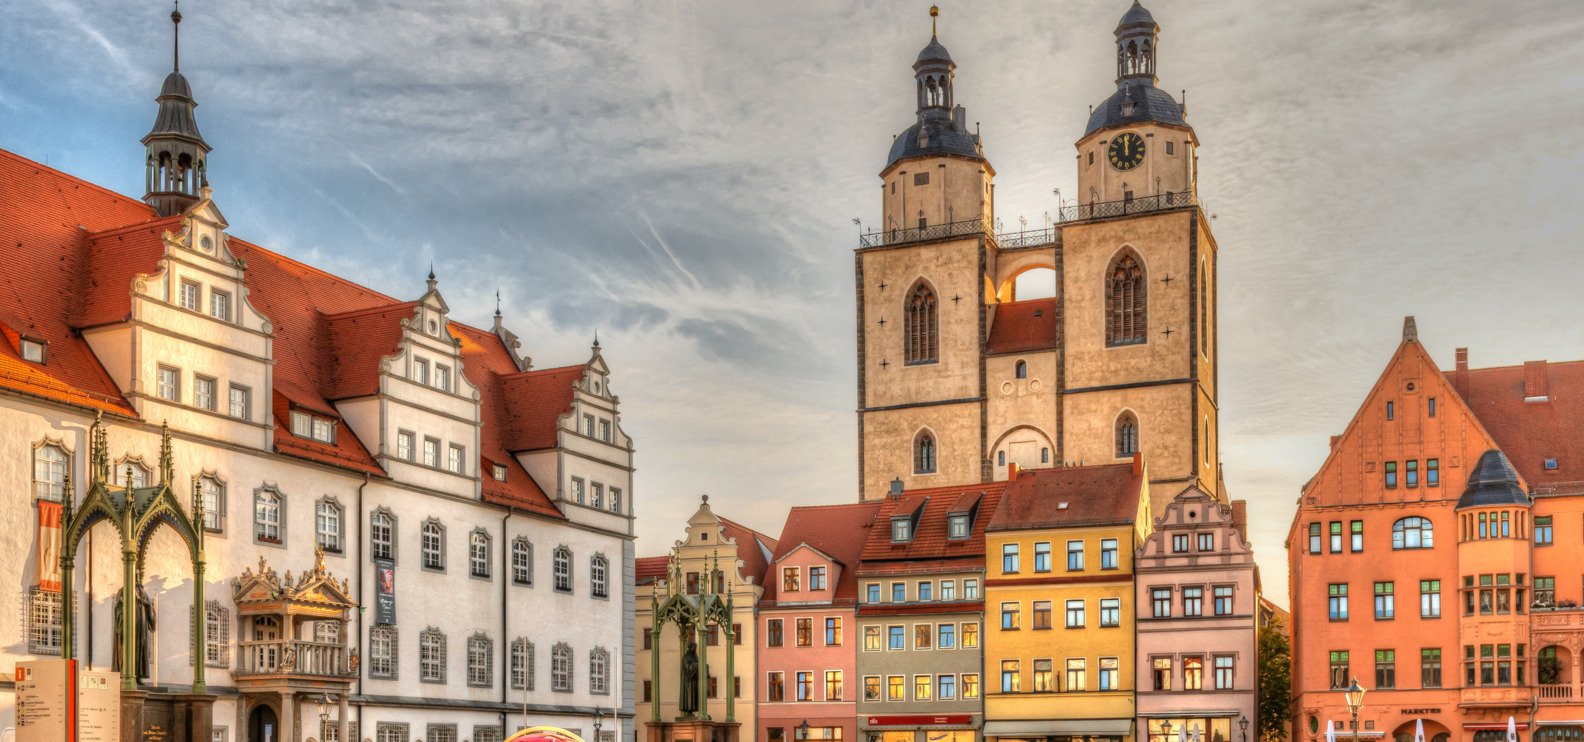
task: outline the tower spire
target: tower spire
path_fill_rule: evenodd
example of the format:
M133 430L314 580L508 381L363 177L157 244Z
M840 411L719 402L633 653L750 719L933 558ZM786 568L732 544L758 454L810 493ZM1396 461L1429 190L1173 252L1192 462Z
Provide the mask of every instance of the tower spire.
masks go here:
M179 0L173 0L173 10L171 17L173 24L173 72L180 72L179 61L179 25L182 20L182 16L179 10Z
M939 7L933 4L930 9L930 15L932 19L932 39L937 36L937 20L939 13Z
M144 201L155 209L160 216L169 216L182 212L200 199L202 189L207 186L207 157L211 149L199 132L194 113L197 104L193 97L190 84L179 70L179 25L184 18L175 4L170 15L173 26L173 69L164 80L157 98L158 110L155 121L148 134L141 140L146 149L146 189Z

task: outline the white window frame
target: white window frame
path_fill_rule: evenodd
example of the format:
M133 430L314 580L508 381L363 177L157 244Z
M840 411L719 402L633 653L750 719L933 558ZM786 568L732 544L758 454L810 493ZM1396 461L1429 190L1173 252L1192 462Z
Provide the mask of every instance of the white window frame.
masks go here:
M228 394L228 410L231 417L243 420L251 420L251 387L230 382Z
M43 442L35 444L33 452L34 464L33 484L35 500L46 500L60 503L64 497L66 477L72 466L72 456L60 442L47 439Z
M319 499L315 506L315 543L327 553L342 554L346 546L345 510L335 498L328 496Z
M423 441L423 447L422 452L423 458L422 465L432 468L439 468L439 458L440 440L436 438L426 436Z
M530 587L533 585L533 547L531 542L526 536L520 536L513 540L512 553L512 577L514 584Z
M422 569L433 571L445 571L445 527L436 518L428 518L420 526L421 562Z
M221 321L230 323L231 319L231 296L229 292L211 288L210 293L209 312L210 316Z
M466 448L460 444L452 443L448 446L447 465L447 470L459 474L465 474L465 466Z
M415 358L413 362L413 381L421 385L427 386L429 382L429 365L427 360L420 358Z
M415 460L416 450L416 436L412 431L402 430L398 430L397 434L396 449L396 458L410 462Z
M491 552L492 540L489 534L481 528L473 530L469 536L469 571L471 577L483 579L491 579Z
M591 594L597 598L609 598L608 582L609 566L609 560L602 554L596 553L591 559Z
M204 528L211 533L223 533L225 524L226 498L226 484L215 473L206 471L196 478L200 494L204 499ZM213 493L212 503L210 496Z
M446 635L436 627L430 626L419 634L419 679L421 683L432 684L446 684Z
M570 592L572 588L571 550L564 545L556 547L553 556L553 564L554 590L561 592Z
M178 302L181 307L194 312L201 311L202 303L202 284L187 279L180 279L178 289Z
M397 518L388 508L380 507L370 513L370 554L372 558L387 558L394 562L396 557L396 546ZM383 546L384 553L380 554ZM382 525L380 518L384 521Z
M255 543L281 547L286 547L286 497L272 485L254 490L253 537ZM271 499L275 504L273 517L268 517L269 511L265 509Z
M482 688L493 687L493 643L484 633L475 633L467 640L467 687Z
M156 392L158 397L165 401L179 404L181 400L181 369L163 364L158 364L156 374Z
M212 377L194 373L194 406L210 411L216 411L219 386L218 380Z

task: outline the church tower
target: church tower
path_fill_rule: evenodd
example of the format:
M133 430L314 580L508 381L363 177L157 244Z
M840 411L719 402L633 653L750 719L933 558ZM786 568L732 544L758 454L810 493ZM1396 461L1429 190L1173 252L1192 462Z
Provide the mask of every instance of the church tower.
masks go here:
M1062 204L1052 225L1013 233L995 232L993 170L955 97L955 64L935 33L914 64L918 120L894 140L881 177L883 226L862 236L856 258L861 498L880 499L897 480L907 489L1004 480L1018 469L1125 461L1140 453L1150 468L1152 501L1159 508L1189 485L1222 497L1217 445L1215 243L1197 201L1194 134L1182 105L1156 86L1160 27L1140 3L1134 2L1117 26L1117 89L1092 114L1077 144L1080 197L1075 205ZM1025 277L1044 277L1055 292L1018 294Z
M199 133L194 114L196 105L189 83L179 70L179 25L183 17L177 8L171 15L174 33L173 46L173 71L166 77L156 100L159 106L155 122L151 130L142 140L146 148L146 193L143 200L162 216L169 216L181 212L199 200L203 188L207 186L207 157L211 149Z

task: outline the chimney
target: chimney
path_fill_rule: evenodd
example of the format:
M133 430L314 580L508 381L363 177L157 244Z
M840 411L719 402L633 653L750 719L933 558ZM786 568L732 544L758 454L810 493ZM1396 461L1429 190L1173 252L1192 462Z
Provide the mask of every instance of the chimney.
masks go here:
M898 475L890 484L889 496L893 499L900 499L904 491L903 483Z
M1021 470L1020 466L1016 462L1008 463L1008 480L1011 481L1016 480Z
M1143 464L1141 452L1134 452L1132 460L1132 472L1134 476L1140 476L1143 472Z
M1331 435L1330 438L1330 449L1334 450L1341 436L1339 435Z
M1454 388L1466 402L1469 396L1468 385L1469 369L1467 348L1457 348L1455 354Z
M1525 401L1531 403L1548 402L1547 362L1543 360L1537 361L1525 361L1524 366L1524 393Z

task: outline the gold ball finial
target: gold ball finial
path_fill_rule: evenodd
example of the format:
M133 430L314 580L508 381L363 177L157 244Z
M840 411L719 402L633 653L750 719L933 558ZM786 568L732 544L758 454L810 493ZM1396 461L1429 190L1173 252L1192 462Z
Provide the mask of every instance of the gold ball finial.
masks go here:
M930 9L930 13L931 17L938 17L939 13L939 6L932 5Z

